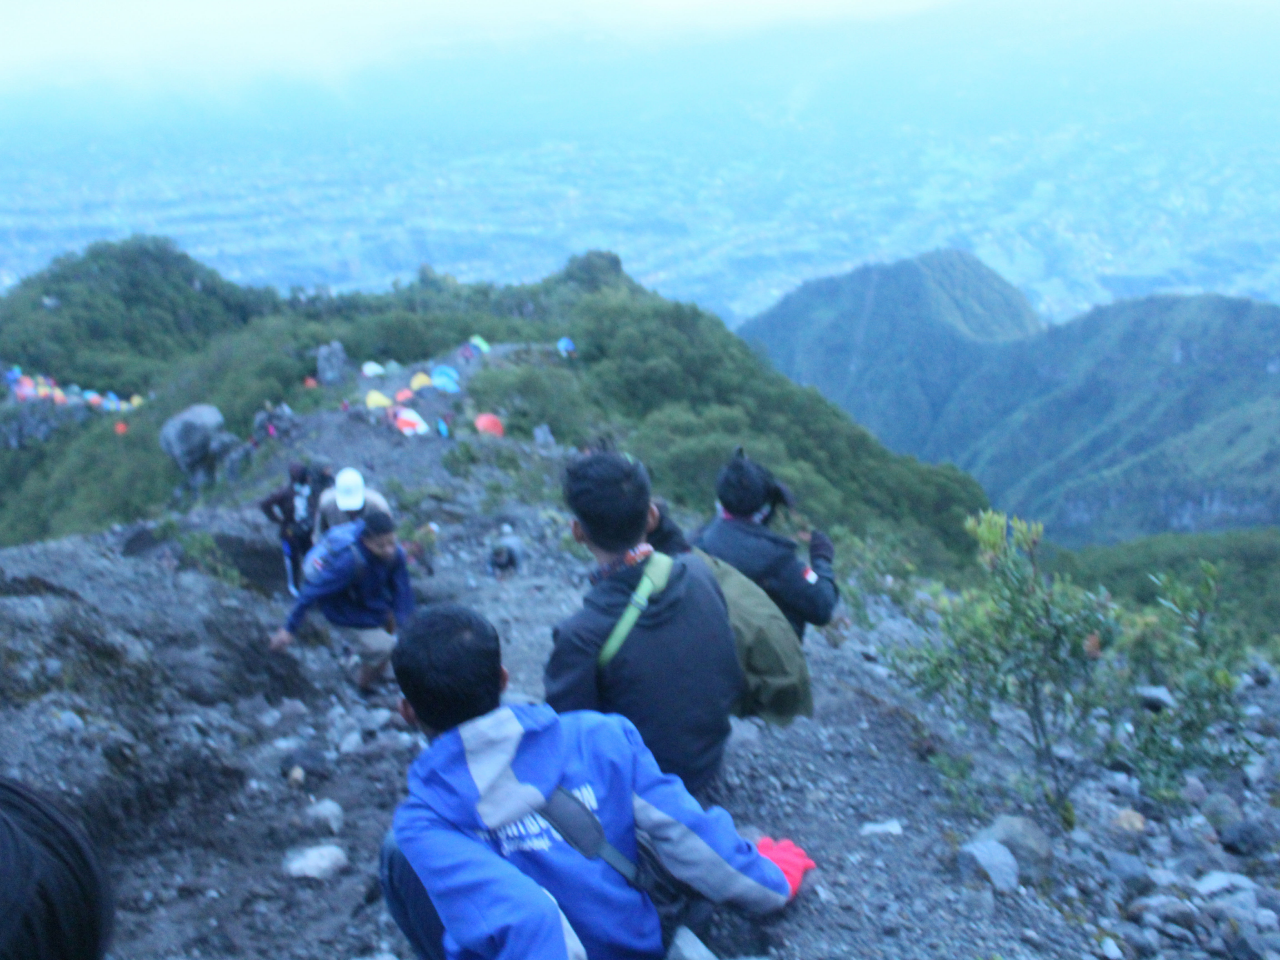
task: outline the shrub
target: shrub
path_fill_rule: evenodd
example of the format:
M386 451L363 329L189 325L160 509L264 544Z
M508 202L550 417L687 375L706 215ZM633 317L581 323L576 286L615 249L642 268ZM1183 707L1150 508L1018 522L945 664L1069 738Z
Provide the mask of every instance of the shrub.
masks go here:
M595 416L582 389L579 379L567 370L548 366L524 365L511 368L489 368L478 373L469 384L469 391L479 408L500 411L507 431L513 435L528 438L537 426L547 424L559 442L576 446L588 442Z
M1114 702L1103 657L1115 641L1119 627L1116 608L1105 594L1089 593L1060 578L1046 579L1038 568L1037 551L1044 528L988 510L965 525L978 541L980 562L987 572L987 584L944 609L942 635L903 654L903 664L912 683L926 693L939 694L996 729L995 712L1011 707L1022 721L1012 728L1029 747L1047 782L1046 797L1065 820L1070 816L1069 793L1086 771L1088 760L1101 758L1110 739L1106 725L1095 723L1095 714Z

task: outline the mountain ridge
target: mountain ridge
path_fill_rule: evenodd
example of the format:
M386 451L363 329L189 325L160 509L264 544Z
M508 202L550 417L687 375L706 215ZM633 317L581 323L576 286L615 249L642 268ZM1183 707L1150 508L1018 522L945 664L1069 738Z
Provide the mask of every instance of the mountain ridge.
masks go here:
M814 294L838 288L808 285L743 327L742 335L761 345L783 372L816 387L895 450L932 462L951 462L975 476L998 507L1042 520L1063 543L1112 542L1171 530L1197 531L1275 523L1280 517L1280 323L1280 306L1218 295L1160 295L1098 307L1072 321L1032 330L1015 304L991 329L1016 335L984 339L931 312L919 285L877 312L850 313L837 297L814 303ZM1000 304L1008 286L993 273L969 270L967 277L993 286L987 304ZM797 358L819 333L828 339L824 350ZM877 337L895 339L891 349L866 349ZM899 264L880 269L881 275L912 276ZM860 271L839 279L853 283Z

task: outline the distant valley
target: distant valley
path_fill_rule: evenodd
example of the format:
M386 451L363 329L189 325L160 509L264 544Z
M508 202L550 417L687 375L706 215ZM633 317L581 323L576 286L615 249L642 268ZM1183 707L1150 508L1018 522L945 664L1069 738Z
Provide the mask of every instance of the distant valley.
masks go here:
M1064 544L1107 543L1168 531L1200 531L1272 524L1280 520L1280 306L1214 295L1160 296L1118 302L1057 326L1043 326L1019 291L969 254L947 251L805 284L739 330L793 379L818 388L893 449L932 462L953 462L977 478L997 506L1045 522L1052 537Z

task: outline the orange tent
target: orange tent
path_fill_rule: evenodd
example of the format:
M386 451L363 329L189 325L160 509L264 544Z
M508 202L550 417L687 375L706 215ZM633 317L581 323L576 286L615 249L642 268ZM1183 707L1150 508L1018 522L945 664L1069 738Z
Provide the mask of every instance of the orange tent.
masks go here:
M484 413L477 416L474 422L475 427L478 432L492 435L498 437L504 437L504 428L500 418L493 414L489 413Z

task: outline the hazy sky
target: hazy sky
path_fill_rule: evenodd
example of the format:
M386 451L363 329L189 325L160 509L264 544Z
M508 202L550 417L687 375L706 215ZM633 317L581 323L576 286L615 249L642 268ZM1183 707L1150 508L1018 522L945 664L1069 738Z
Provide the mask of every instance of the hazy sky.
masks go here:
M273 76L304 80L339 81L350 73L462 45L529 42L543 36L576 33L601 39L627 37L638 41L758 30L777 25L899 17L950 4L957 0L541 0L286 0L4 0L4 29L0 33L0 84L11 90L25 87L74 85L99 79L145 85L158 82L235 83Z

